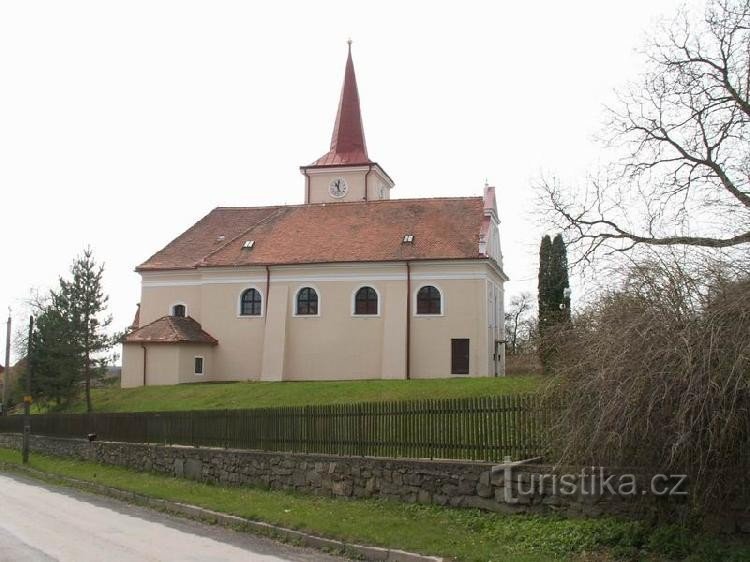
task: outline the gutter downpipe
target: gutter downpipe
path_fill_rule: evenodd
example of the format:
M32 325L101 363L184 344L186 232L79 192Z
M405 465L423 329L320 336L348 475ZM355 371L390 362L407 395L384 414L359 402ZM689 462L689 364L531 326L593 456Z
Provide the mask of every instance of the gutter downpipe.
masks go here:
M410 323L411 315L411 279L410 262L406 260L407 281L406 326L406 380L410 380L410 360L411 354L410 343L411 321Z
M305 176L305 188L306 192L305 199L305 203L308 204L310 203L310 177L307 170L303 168L303 173Z
M266 283L264 317L264 324L268 323L267 322L268 314L268 308L270 293L270 268L267 264L265 267L266 271Z
M141 344L141 346L143 350L143 386L145 387L146 386L147 374L146 376L147 370L147 348L145 344Z
M365 195L364 200L368 202L368 178L372 170L373 166L374 165L370 164L369 167L368 171L365 176Z

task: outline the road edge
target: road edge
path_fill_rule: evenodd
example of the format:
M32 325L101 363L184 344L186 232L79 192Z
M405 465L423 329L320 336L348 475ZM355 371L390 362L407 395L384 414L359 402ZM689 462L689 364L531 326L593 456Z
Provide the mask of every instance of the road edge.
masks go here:
M289 543L327 551L336 551L355 555L366 560L394 562L448 562L446 558L419 554L401 550L346 542L246 518L215 511L195 505L157 498L122 489L10 463L0 460L0 471L21 473L38 480L58 483L128 503L135 504L182 517L237 530L249 532L281 540Z

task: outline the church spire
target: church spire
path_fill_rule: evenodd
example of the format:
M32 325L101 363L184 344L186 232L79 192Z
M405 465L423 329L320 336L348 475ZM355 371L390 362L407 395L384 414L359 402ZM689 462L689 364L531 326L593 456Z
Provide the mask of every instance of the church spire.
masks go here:
M351 53L351 40L348 40L348 54L345 69L344 80L329 152L314 162L311 166L342 165L369 164L373 162L368 157L363 128L358 91L355 73Z

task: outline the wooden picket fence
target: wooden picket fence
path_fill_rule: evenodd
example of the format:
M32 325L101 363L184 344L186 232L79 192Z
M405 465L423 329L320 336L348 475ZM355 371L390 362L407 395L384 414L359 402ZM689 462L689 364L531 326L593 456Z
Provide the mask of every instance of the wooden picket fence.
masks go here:
M500 461L507 456L518 459L542 456L546 448L546 433L554 409L535 394L474 398L381 402L255 409L144 413L49 414L31 416L31 434L60 437L82 437L94 433L99 440L122 442L151 443L360 456ZM23 416L0 417L0 432L22 432Z

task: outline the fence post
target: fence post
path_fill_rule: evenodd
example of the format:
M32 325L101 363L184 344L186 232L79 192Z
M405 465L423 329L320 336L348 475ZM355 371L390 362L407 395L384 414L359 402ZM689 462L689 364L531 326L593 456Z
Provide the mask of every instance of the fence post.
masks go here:
M227 449L228 447L228 432L229 414L229 410L224 410L224 433L223 440L224 448Z

